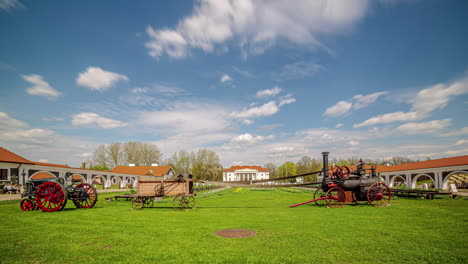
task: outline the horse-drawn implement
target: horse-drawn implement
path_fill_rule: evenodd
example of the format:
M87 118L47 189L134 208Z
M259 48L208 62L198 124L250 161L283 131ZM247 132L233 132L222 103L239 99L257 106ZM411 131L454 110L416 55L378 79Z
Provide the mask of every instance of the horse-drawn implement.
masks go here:
M195 181L190 174L182 175L182 174L170 179L158 179L154 177L140 179L138 182L138 186L137 193L129 196L132 198L132 208L139 209L153 207L155 198L169 197L173 197L172 204L174 209L182 210L195 208L195 195L193 187L193 182Z
M44 212L48 212L61 211L66 205L68 200L72 200L74 204L77 208L90 208L94 206L97 201L98 195L95 189L92 185L85 183L74 183L70 174L69 179L60 178L52 179L43 179L31 180L25 183L25 191L21 194L23 199L20 204L21 211L30 211L40 209ZM69 182L69 184L65 184L65 182Z

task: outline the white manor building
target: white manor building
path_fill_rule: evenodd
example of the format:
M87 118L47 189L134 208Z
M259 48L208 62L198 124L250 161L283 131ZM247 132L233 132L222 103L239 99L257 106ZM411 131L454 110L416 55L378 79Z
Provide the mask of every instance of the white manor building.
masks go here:
M269 169L264 168L260 166L232 166L232 167L224 169L223 170L223 180L224 182L231 181L243 181L258 180L269 179Z

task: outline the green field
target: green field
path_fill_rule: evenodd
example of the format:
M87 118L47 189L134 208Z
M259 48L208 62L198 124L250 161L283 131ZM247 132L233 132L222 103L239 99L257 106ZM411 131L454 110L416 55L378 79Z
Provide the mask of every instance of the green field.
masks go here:
M341 210L305 205L295 208L287 208L292 204L310 200L312 192L308 190L282 189L255 190L230 188L213 193L198 193L197 208L190 211L173 211L170 202L155 203L156 208L133 210L129 201L106 202L104 197L116 194L100 195L98 204L93 209L75 209L71 201L62 212L44 213L39 211L23 212L19 209L19 201L0 202L1 231L0 248L0 264L13 263L259 263L467 263L468 231L467 226L468 200L451 200L444 198L429 200L406 199L400 198L394 199L388 207L377 208L367 205L345 205ZM255 236L244 238L226 238L215 236L214 232L223 229L248 229L258 232Z

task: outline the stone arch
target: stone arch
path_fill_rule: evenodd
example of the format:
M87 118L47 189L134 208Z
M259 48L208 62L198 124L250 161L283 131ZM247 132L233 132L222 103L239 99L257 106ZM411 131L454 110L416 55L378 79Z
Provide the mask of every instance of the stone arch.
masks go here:
M51 173L47 171L38 171L31 175L30 180L47 179L54 179L57 177Z
M86 182L86 178L83 175L79 174L73 174L71 177L71 181L74 183L84 183Z
M104 189L108 187L108 185L106 177L103 175L94 175L90 176L92 177L91 183L95 188L100 189Z
M122 188L122 184L124 184L124 182L122 178L123 177L117 176L111 176L110 180L110 184L111 188L113 186L118 186L119 189Z
M454 171L450 173L446 176L442 185L442 189L447 190L448 188L448 183L450 179L453 175L460 174L468 174L468 171Z
M428 174L422 173L424 174L419 174L414 177L413 177L411 185L411 188L417 188L416 185L418 181L419 178L419 181L421 177L428 178L432 181L432 185L436 186L435 185L435 179L431 176ZM435 187L427 186L430 188L434 188Z
M389 183L389 187L397 187L404 184L407 185L407 182L404 176L400 175L393 175L390 180Z

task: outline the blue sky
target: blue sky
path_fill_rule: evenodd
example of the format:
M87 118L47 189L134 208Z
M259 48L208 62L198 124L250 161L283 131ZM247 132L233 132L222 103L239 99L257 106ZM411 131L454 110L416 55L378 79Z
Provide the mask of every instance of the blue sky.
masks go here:
M230 1L48 1L0 0L0 90L0 145L32 160L78 165L89 157L97 145L121 141L143 141L157 144L166 158L176 151L209 148L218 153L224 166L235 164L263 164L270 162L296 161L302 154L319 158L321 151L330 151L333 157L383 158L401 156L420 159L468 155L468 66L467 1L406 0L354 1L256 1L252 0Z

